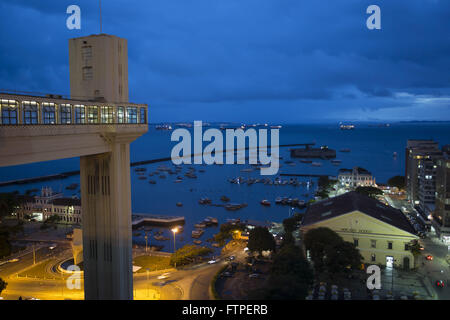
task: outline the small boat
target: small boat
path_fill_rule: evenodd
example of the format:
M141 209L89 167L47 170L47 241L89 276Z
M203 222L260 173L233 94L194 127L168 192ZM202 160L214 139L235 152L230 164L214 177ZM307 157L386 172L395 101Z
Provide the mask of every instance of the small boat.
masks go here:
M226 206L225 204L225 209L229 211L234 211L238 210L242 208L242 205L240 204L227 204Z
M276 205L277 204L281 204L282 202L282 198L281 197L277 197L275 200Z
M152 180L149 180L149 183L152 184L156 184L156 181Z
M229 202L230 200L231 199L226 196L223 196L219 199L224 202Z
M199 204L211 204L212 202L209 198L205 197L206 198L202 198L199 200Z
M203 241L199 240L195 239L197 240L193 240L193 243L198 245L202 243L202 242Z
M312 160L307 160L303 159L301 160L300 161L300 162L305 163L312 163Z
M202 234L203 236L204 230L200 229L196 229L198 230L193 230L191 233L192 238L197 238L201 237Z
M221 246L217 243L213 243L212 246L218 248Z
M178 179L173 182L175 183L180 183L184 180Z
M336 165L340 165L342 161L340 160L334 159L336 160L331 160L331 162L332 164L338 166Z
M205 228L206 226L206 224L202 222L196 224L194 224L194 227L200 229Z
M177 207L181 207L184 205L180 202L177 202L176 205Z
M146 180L146 177L144 176L139 176L138 179L141 180Z
M210 223L213 224L218 224L218 219L213 217L207 217L208 220L209 218Z
M148 169L144 168L138 168L140 167L134 169L136 173L137 172L144 172Z
M397 152L393 152L393 157L396 158L397 156Z
M154 235L154 239L158 241L166 241L170 239L167 237L162 236L164 235Z
M272 204L267 200L265 199L260 202L262 204L260 205L269 206Z
M316 162L312 162L312 164L310 165L317 167L323 166L322 165L322 163Z

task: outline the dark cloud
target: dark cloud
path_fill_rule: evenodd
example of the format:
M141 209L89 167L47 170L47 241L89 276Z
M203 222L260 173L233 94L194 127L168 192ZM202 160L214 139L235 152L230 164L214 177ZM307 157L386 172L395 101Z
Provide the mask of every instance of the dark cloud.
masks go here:
M103 1L103 31L127 38L129 47L129 79L131 100L151 104L153 121L192 119L218 120L298 121L320 119L336 119L347 114L364 119L398 118L400 111L412 107L420 118L420 110L437 119L450 118L448 108L441 107L447 100L435 100L450 96L450 2L446 0L377 1L382 13L382 30L370 31L365 27L366 9L373 2L364 0L314 1L282 0L180 0L124 1ZM73 1L23 0L17 1L0 1L2 40L0 44L0 88L28 91L69 93L68 56L68 39L99 32L98 2L85 0ZM82 31L70 31L65 28L66 9L69 4L78 4L82 11Z

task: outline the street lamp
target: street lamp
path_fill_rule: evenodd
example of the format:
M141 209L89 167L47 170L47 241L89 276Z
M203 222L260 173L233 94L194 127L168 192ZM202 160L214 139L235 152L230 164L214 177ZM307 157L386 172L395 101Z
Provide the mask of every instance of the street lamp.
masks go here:
M174 238L174 254L175 256L176 247L175 242L176 238L175 240L176 233L178 232L178 227L174 227L176 228L172 228L171 231L173 232ZM176 268L176 261L175 259L174 267Z
M174 238L174 254L176 250L175 239L176 233L178 232L178 227L176 227L170 230L173 232Z

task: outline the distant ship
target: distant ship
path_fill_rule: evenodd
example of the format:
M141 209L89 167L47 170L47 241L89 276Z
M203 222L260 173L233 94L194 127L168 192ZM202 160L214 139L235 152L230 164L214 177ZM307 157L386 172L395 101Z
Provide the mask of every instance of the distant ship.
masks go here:
M340 129L343 130L353 130L355 127L355 125L351 124L340 124Z
M163 125L158 125L154 128L157 130L172 130L172 126L165 124Z

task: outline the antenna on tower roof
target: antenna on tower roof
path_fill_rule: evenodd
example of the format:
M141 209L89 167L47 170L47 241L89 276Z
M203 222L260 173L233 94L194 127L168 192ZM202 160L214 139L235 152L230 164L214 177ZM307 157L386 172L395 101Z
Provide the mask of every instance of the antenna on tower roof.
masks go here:
M99 5L100 21L100 35L102 32L102 22L101 7L101 0L99 0Z

